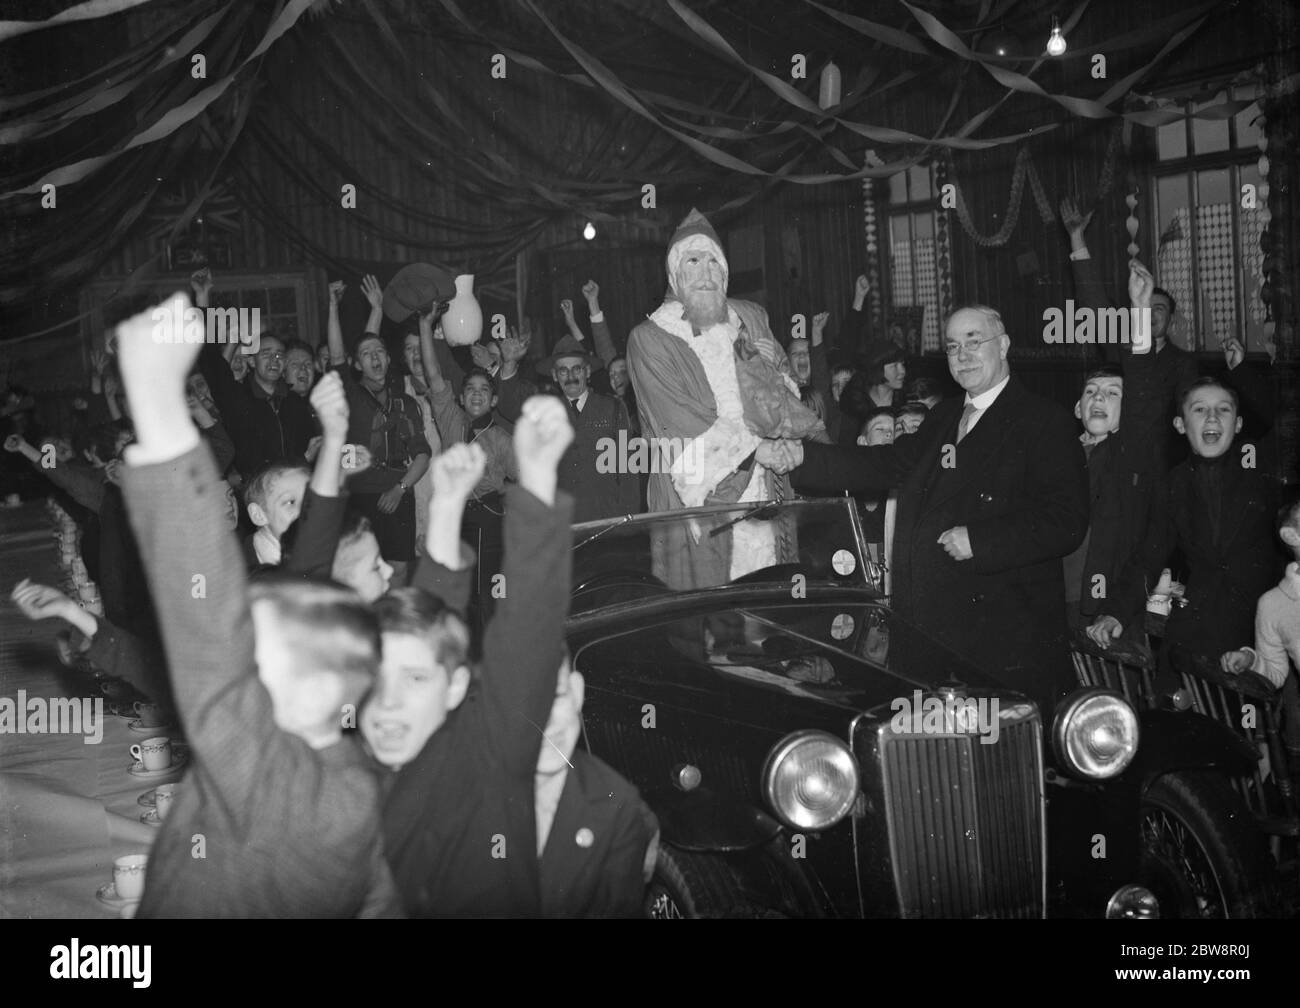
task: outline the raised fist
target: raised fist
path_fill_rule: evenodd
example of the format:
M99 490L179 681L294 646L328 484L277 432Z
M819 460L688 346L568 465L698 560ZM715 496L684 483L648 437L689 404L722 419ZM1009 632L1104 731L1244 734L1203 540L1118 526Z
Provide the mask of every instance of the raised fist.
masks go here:
M311 391L309 395L309 401L319 420L325 437L336 442L342 442L346 436L349 422L349 408L342 380L337 372L332 371L325 374Z
M552 396L532 396L524 403L521 415L515 426L514 443L516 457L522 466L527 462L554 468L574 438L574 432L563 401Z
M187 377L200 350L200 344L185 341L185 328L190 306L189 298L179 291L165 302L128 319L117 326L119 368L128 396L134 402L138 396L143 400L155 394L158 388L184 390Z
M329 296L329 301L332 306L337 306L340 302L343 295L346 289L346 284L342 281L334 281L329 284L328 290Z
M600 288L594 280L589 280L582 286L581 291L587 301L592 302L597 301Z
M461 501L467 500L483 477L487 458L478 444L452 444L432 462L432 478L433 499L452 498Z

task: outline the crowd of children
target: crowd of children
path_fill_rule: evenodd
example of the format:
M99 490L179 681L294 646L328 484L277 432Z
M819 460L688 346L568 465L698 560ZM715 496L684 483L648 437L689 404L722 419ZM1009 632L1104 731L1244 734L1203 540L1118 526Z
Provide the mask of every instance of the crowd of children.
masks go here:
M182 724L195 756L184 790L154 845L141 913L148 915L492 915L601 916L637 914L657 849L657 823L632 786L577 746L585 682L564 651L571 522L645 509L645 484L583 464L597 437L638 430L636 395L603 315L595 282L584 285L595 355L567 300L562 307L568 331L531 381L524 374L529 332L454 351L438 332L451 278L435 276L432 304L409 318L398 369L380 332L386 294L370 275L360 285L371 310L363 334L346 346L338 309L345 285L330 284L327 338L319 349L263 331L253 355L228 345L157 341L150 306L136 302L94 362L95 377L71 438L45 441L19 424L3 445L48 477L79 526L86 571L102 588L103 612L91 612L52 587L20 582L12 597L28 616L69 622L68 652L126 679ZM1140 263L1132 264L1128 303L1151 322L1133 343L1089 365L1075 409L1089 474L1088 534L1063 561L1069 626L1101 648L1144 641L1148 597L1154 590L1177 596L1156 651L1160 688L1171 695L1192 663L1212 657L1223 671L1281 691L1294 772L1300 773L1300 506L1269 473L1272 403L1267 376L1233 339L1224 345L1224 368L1199 376L1195 359L1167 339L1177 306ZM908 376L904 349L869 332L862 277L832 348L825 311L787 351L802 401L825 422L820 438L839 446L908 446L945 391L931 376ZM1080 304L1107 305L1083 239L1088 220L1063 204ZM885 498L862 498L869 541L888 540ZM194 305L209 305L214 281L205 269L191 278ZM178 326L190 299L178 294L167 307ZM188 837L207 837L207 858L191 858ZM503 595L484 591L483 575L503 578ZM25 409L21 394L6 401L9 414Z

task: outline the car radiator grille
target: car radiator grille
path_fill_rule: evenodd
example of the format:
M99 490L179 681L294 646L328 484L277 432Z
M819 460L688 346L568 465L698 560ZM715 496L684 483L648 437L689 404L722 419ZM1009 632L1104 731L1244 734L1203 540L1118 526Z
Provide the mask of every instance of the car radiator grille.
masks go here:
M1040 723L1036 712L1017 720L1003 717L997 742L982 745L977 735L925 735L895 734L888 725L881 726L879 738L889 843L902 917L1033 918L1044 915L1044 817Z

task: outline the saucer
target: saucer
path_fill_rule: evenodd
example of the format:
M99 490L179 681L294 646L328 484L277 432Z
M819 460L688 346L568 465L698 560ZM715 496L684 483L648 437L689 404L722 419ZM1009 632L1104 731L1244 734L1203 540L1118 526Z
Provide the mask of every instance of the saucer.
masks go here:
M153 809L156 805L156 788L152 788L138 796L137 802L140 806Z
M115 882L110 882L98 888L96 895L100 902L111 908L121 910L126 907L138 904L139 899L126 899L118 896L116 889Z
M138 760L134 761L129 769L129 773L141 779L156 779L175 772L183 768L188 761L188 748L178 743L173 743L173 758L171 766L157 770L146 770L142 761Z
M144 824L153 827L159 827L163 821L158 815L156 807L151 807L139 816L140 821Z
M127 728L134 733L145 735L151 735L162 734L169 735L176 730L172 725L162 724L146 726L141 724L139 717L128 722Z

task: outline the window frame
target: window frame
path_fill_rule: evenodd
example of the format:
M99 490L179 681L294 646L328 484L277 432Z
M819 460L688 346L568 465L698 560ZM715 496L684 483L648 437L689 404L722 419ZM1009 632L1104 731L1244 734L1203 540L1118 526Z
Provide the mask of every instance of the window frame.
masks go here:
M909 264L912 290L919 293L916 228L914 217L917 213L928 212L931 218L933 239L935 243L935 326L940 327L939 315L942 311L942 279L938 274L939 211L937 207L937 164L933 161L926 161L912 167L927 169L930 193L919 197L913 195L911 169L905 169L883 180L883 199L877 199L877 219L883 219L885 240L879 243L886 251L883 286L887 289L882 301L886 312L882 324L887 339L889 323L897 308L916 306L899 304L895 301L893 222L895 217L906 217L909 242ZM942 331L938 331L937 344L933 350L926 350L926 336L923 318L918 347L904 347L910 355L943 357L942 342ZM906 201L893 203L892 182L899 174L904 177Z
M1161 160L1159 133L1163 126L1149 127L1150 162L1146 180L1148 197L1144 217L1151 236L1149 256L1158 287L1169 287L1168 279L1161 275L1159 244L1162 228L1159 193L1161 181L1181 177L1185 184L1189 221L1191 301L1193 326L1189 324L1189 351L1195 353L1219 352L1220 347L1206 345L1205 340L1214 338L1213 318L1202 319L1204 296L1202 273L1203 253L1195 213L1199 206L1199 176L1206 171L1227 170L1230 209L1235 329L1229 336L1240 340L1249 353L1250 320L1248 280L1242 254L1243 210L1240 197L1243 170L1257 164L1260 154L1257 144L1239 145L1238 120L1244 110L1225 119L1228 129L1228 146L1225 150L1196 153L1192 105L1207 107L1218 94L1226 92L1226 103L1242 100L1238 92L1250 89L1254 103L1263 100L1259 84L1239 81L1235 77L1212 79L1199 82L1194 89L1184 87L1164 96L1181 106L1185 153L1179 157ZM1180 304L1180 316L1189 321L1186 307Z
M298 337L314 347L321 341L310 338L321 333L318 299L318 284L311 269L269 272L255 271L223 271L215 277L214 293L221 292L291 288L295 295ZM81 333L83 347L102 349L105 305L122 286L122 279L92 281L82 289L80 308L82 314ZM190 292L189 274L169 273L160 275L140 287L160 292L179 290Z

